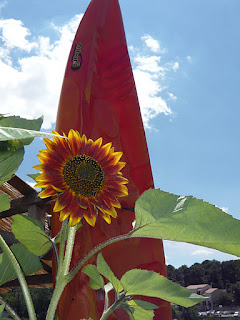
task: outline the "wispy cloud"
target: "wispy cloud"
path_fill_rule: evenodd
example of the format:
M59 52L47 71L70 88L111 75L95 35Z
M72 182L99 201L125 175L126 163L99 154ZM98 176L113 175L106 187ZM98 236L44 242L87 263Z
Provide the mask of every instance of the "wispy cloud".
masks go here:
M191 254L195 256L197 255L204 256L214 255L214 251L209 249L204 248L200 248L198 249L193 251Z
M133 72L136 84L141 110L144 124L146 128L152 128L151 120L162 114L171 116L173 113L169 104L169 101L176 101L177 97L172 93L168 93L168 75L177 72L180 66L178 61L170 61L162 63L162 57L166 61L167 49L160 47L160 42L149 35L146 35L141 38L142 42L142 47L136 47L130 46L130 54L133 66Z
M220 261L230 260L233 259L238 259L235 256L228 254L223 253L219 251L209 248L202 247L186 243L177 242L164 240L164 245L165 253L168 257L167 262L172 265L176 267L180 267L182 265L186 265L190 266L194 263L200 263L205 260L214 259Z
M143 36L142 35L141 39L150 50L155 53L163 54L167 53L167 49L165 48L161 48L160 45L159 41L155 39L150 35L147 34Z
M168 95L169 99L174 101L178 99L177 98L173 93L168 92Z
M2 9L7 5L7 1L0 1L0 13Z

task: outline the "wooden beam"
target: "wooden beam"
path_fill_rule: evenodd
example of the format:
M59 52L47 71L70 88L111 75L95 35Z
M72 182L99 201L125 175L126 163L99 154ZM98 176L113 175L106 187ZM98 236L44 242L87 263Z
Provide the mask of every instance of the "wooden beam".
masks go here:
M12 175L14 176L7 182L21 193L24 195L26 195L37 191L29 185L24 181L16 175Z
M29 206L34 205L36 205L42 208L45 207L45 211L48 211L48 208L46 208L46 203L51 200L48 198L43 199L39 198L36 191L33 192L20 198L19 198L11 200L10 205L10 209L5 211L0 212L0 219L12 216L12 215L24 213L29 211L28 210Z
M25 278L27 282L28 285L33 285L48 284L52 284L52 275L48 273L48 274L35 275L27 276ZM18 279L17 279L10 281L1 285L1 288L5 288L14 287L20 286Z

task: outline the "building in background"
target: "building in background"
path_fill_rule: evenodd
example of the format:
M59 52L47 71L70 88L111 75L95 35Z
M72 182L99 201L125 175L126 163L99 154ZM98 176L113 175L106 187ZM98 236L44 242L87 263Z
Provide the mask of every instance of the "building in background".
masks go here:
M216 288L212 288L212 286L208 284L198 284L196 285L191 285L187 286L187 290L188 289L193 293L201 295L206 297L209 298L199 304L201 305L200 306L204 308L206 310L212 310L213 308L213 306L218 300L220 292L220 289Z

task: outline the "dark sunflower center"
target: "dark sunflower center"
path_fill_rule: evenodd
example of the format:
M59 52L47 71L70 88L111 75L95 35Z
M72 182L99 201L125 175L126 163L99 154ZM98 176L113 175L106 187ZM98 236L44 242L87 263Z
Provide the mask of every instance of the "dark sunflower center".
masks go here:
M100 193L103 187L104 183L104 172L103 170L96 160L88 156L84 155L77 155L67 160L64 166L63 171L63 176L64 180L71 190L78 194L82 195L84 197L93 197Z

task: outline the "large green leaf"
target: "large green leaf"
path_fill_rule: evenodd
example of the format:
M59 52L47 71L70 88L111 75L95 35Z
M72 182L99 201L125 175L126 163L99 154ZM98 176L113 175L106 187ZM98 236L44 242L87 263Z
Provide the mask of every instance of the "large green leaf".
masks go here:
M10 209L10 201L7 195L5 194L0 194L0 212Z
M43 117L41 117L37 119L30 120L16 116L11 116L9 117L0 117L0 126L3 131L0 130L1 134L0 133L0 137L6 136L3 140L21 139L21 141L26 145L31 143L34 137L18 137L14 137L14 133L8 132L7 127L14 128L28 129L29 130L39 131L41 127L43 121ZM11 138L6 137L7 134L8 137L10 133Z
M21 215L13 215L12 231L14 234L16 239L18 239L29 251L38 256L45 254L51 247L52 245L51 241L45 233L39 221L33 218L27 216Z
M152 320L154 316L154 312L153 310L158 308L158 306L148 302L140 300L131 300L127 302L125 302L126 307L124 308L128 313L130 317L130 319L139 320Z
M131 237L140 237L161 238L170 240L186 242L211 248L235 255L240 256L240 221L231 216L215 206L203 201L190 196L183 197L165 192L160 190L149 189L141 195L137 201L135 206L136 222L135 228Z
M25 248L23 244L17 243L19 244L15 244L10 247L12 251L19 263L25 275L29 275L43 268L38 257L30 252ZM6 254L2 253L1 255L0 253L0 285L17 278L16 274Z
M172 282L163 276L153 271L144 270L138 269L133 269L126 272L122 277L120 281L123 287L126 296L131 296L140 295L160 298L167 301L178 304L185 307L189 307L194 305L206 299L201 296L191 293L191 291L177 284Z
M102 288L104 291L104 282L103 278L100 274L95 265L86 265L81 271L90 277L90 281L89 285L92 289L96 290Z
M31 142L34 137L44 137L52 135L51 133L39 132L40 131L29 130L25 129L8 127L6 128L0 126L0 141L13 140L18 139L24 142L28 140L28 144Z
M102 254L101 251L98 255L97 260L97 268L100 273L107 279L108 279L113 286L116 292L118 293L123 290L123 288L120 282L114 274L104 259Z
M7 150L0 152L0 185L12 178L13 173L17 170L23 159L24 154L24 150L22 146L21 148L20 148L16 150Z

